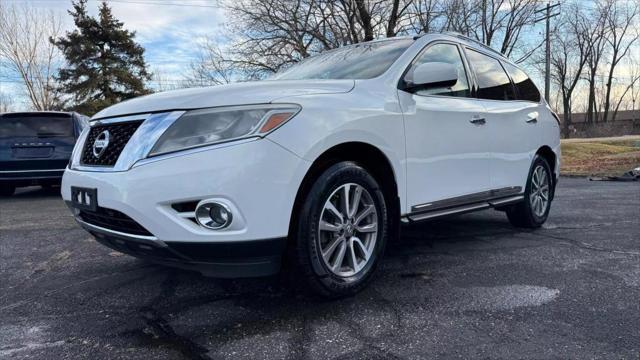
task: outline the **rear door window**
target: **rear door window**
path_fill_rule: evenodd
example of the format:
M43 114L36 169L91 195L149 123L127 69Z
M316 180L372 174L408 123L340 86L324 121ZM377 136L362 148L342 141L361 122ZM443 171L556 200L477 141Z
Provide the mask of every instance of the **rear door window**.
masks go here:
M74 136L74 127L71 117L59 116L13 116L9 114L0 117L0 137L4 138L11 137L70 137Z
M516 100L515 92L510 80L500 62L496 59L473 50L467 48L466 55L475 73L479 88L477 94L477 98L492 100Z
M537 88L531 79L527 76L525 72L513 65L505 62L503 64L505 68L509 74L518 92L518 99L523 100L535 102L537 103L540 102L540 94Z

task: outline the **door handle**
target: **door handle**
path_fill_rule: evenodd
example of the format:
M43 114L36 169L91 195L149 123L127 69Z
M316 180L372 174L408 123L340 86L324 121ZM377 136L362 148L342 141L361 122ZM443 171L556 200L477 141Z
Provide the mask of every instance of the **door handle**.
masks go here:
M483 125L486 123L486 119L482 117L477 116L473 116L469 121L473 124L479 125Z
M537 123L538 112L532 112L527 115L527 118L526 122L529 123Z

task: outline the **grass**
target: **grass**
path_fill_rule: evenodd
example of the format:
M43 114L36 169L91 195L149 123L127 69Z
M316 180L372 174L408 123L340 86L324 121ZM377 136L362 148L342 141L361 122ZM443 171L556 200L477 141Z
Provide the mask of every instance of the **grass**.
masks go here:
M588 139L567 141L563 140L561 144L562 155L561 174L573 176L618 176L636 167L640 166L640 138L624 138L610 139Z

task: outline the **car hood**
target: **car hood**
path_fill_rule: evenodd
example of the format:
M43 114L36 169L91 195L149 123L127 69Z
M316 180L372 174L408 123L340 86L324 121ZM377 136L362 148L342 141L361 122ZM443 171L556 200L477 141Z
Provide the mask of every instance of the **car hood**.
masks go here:
M171 110L185 110L210 107L268 103L280 98L302 95L345 93L353 89L355 81L351 80L263 80L265 81L244 82L201 88L183 89L152 94L128 100L109 107L97 113L92 119L96 119L134 114L166 111Z

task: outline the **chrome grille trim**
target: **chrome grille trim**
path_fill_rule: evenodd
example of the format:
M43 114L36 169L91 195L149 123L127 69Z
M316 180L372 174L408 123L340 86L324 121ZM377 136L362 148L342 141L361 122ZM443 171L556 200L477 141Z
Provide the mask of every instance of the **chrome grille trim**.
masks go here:
M90 127L86 127L75 146L71 163L70 168L74 170L93 172L120 172L130 170L136 162L146 158L153 146L166 129L174 123L186 111L173 111L161 113L133 115L94 121ZM137 120L143 120L142 124L137 129L123 149L119 157L114 166L86 166L81 164L81 156L91 127L99 125L134 121Z

